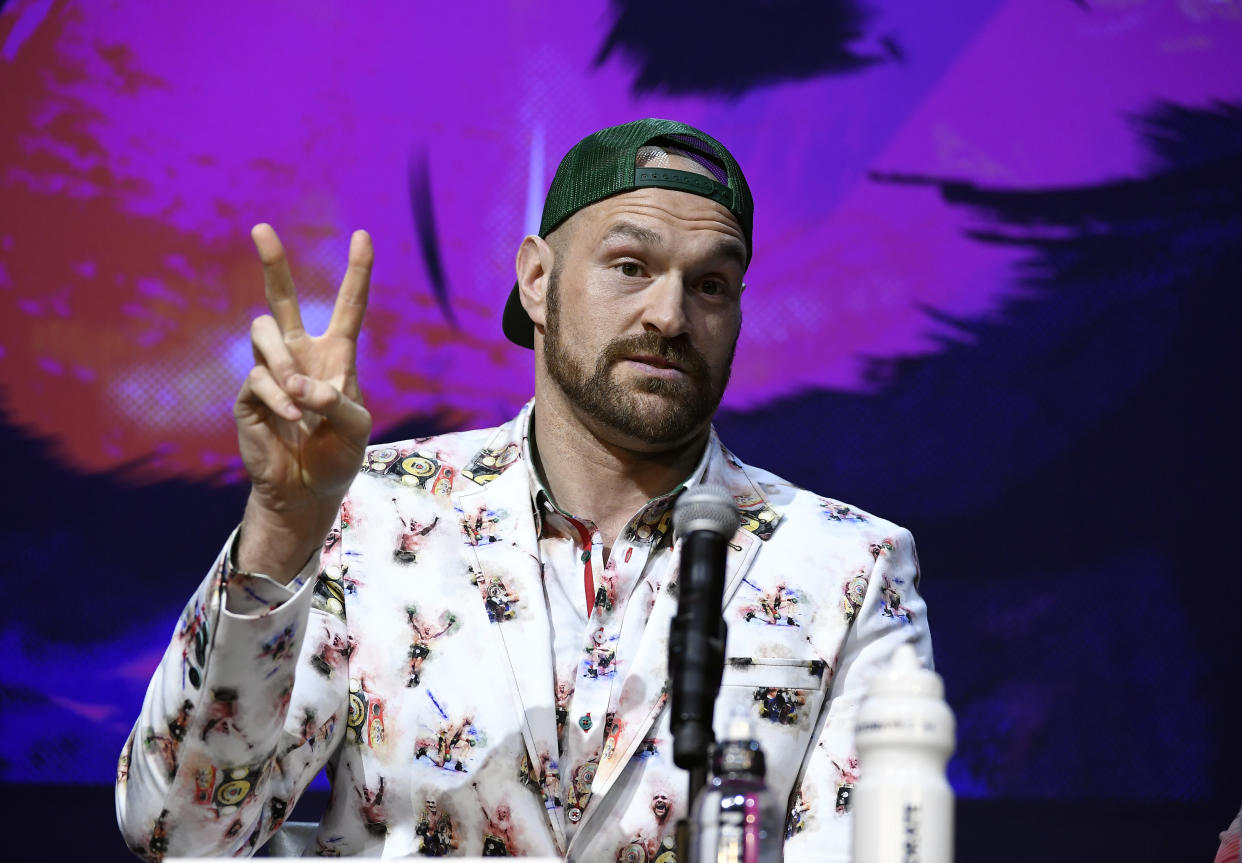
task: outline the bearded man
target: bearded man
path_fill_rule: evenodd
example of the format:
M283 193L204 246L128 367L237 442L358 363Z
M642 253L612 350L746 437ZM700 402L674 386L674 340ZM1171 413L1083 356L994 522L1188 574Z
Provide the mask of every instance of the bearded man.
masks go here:
M283 248L268 225L254 228L270 310L250 330L256 361L234 406L241 452L253 486L241 524L190 601L123 753L117 786L119 820L133 850L143 856L222 856L256 851L276 832L314 775L326 767L334 789L307 849L329 855L499 854L602 861L670 851L675 821L687 812L687 776L672 763L668 712L668 635L676 604L678 546L670 529L670 508L687 487L710 482L729 490L740 524L728 547L723 614L730 627L716 725L747 716L766 755L768 784L792 812L783 843L787 860L848 860L854 716L866 677L902 643L912 642L930 664L930 643L910 533L863 511L807 492L733 457L717 438L710 421L726 387L741 320L743 278L751 257L753 201L740 167L722 144L700 130L667 120L643 120L593 133L566 154L548 192L540 232L522 240L503 324L506 336L535 353L534 399L506 426L369 447L370 417L361 404L354 363L373 257L368 236L357 231L331 322L319 338L305 333ZM211 705L226 695L234 708L228 724L212 724ZM433 641L410 627L413 618L446 621ZM209 792L195 794L195 777L210 776ZM765 710L773 698L797 711ZM173 753L146 741L174 739ZM904 615L888 615L895 593Z

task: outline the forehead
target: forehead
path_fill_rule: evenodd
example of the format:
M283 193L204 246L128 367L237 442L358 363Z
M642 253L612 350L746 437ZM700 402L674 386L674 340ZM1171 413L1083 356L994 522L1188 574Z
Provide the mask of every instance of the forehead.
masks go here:
M659 236L666 241L719 244L733 240L741 249L745 258L746 241L741 226L729 210L714 200L688 192L658 188L642 188L615 195L588 206L571 217L573 235L594 246L617 234L616 227L623 224L636 225Z

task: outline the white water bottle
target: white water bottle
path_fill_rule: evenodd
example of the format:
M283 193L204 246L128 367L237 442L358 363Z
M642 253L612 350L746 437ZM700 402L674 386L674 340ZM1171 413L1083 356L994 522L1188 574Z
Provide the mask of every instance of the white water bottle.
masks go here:
M856 719L856 744L860 761L860 779L853 792L853 863L951 863L953 856L954 797L944 769L955 745L955 719L943 696L943 682L938 674L923 667L913 646L905 643L896 649L889 667L873 677Z

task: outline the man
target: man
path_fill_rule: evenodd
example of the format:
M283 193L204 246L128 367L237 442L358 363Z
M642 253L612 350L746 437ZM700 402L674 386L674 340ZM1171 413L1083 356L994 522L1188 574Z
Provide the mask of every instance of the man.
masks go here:
M117 811L132 849L147 857L232 854L256 850L277 830L310 779L326 765L334 789L309 851L318 854L552 856L584 861L669 859L675 822L687 809L686 775L672 765L667 704L668 625L676 609L677 550L669 528L671 507L685 486L712 482L730 490L740 521L728 553L724 612L730 631L716 726L748 716L767 755L768 783L789 805L787 860L849 858L848 798L858 766L852 752L852 720L865 679L900 643L912 640L931 661L913 541L904 529L741 464L719 442L709 422L725 388L741 319L742 278L751 256L752 202L740 168L720 142L684 124L646 119L594 133L566 154L548 192L540 234L523 239L503 323L506 336L536 352L535 398L506 426L367 448L370 419L360 400L354 365L372 255L365 233L352 237L349 264L327 332L313 339L304 332L284 252L270 227L254 229L271 311L251 327L256 363L235 404L240 448L253 484L242 525L189 603L121 759Z

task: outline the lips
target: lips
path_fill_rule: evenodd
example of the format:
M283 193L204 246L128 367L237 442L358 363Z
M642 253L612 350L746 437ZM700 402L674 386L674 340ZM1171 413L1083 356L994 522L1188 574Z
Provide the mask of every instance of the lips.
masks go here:
M656 368L669 369L684 373L685 369L682 365L672 360L656 354L635 354L624 357L627 360L648 365Z

